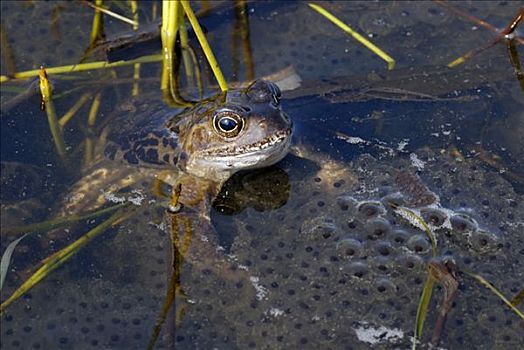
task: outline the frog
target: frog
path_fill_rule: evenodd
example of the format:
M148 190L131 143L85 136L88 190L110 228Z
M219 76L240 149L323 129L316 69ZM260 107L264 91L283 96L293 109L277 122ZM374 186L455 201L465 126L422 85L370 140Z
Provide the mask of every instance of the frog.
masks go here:
M121 109L118 115L102 133L107 142L92 165L85 170L83 178L74 185L61 209L64 215L93 210L109 200L115 201L124 188L131 188L132 193L141 193L136 184L141 182L150 183L153 194L165 200L167 212L163 224L175 242L186 233L190 224L194 242L185 254L185 258L202 269L209 268L225 276L232 267L220 252L210 218L211 205L228 179L238 172L268 167L277 163L288 154L292 137L293 123L281 106L281 91L276 84L263 80L257 80L243 88L238 88L207 98L180 112L160 104L150 103L140 107L148 112L133 114L146 117L131 120L129 113L122 113ZM118 125L116 129L108 127Z

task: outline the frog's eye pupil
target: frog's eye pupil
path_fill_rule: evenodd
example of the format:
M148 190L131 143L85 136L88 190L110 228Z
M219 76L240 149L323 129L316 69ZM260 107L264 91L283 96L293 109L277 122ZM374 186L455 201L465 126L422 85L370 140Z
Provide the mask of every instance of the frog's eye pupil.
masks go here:
M238 125L237 121L229 117L224 117L220 119L219 122L220 129L226 132L230 132L234 130Z
M228 137L228 138L237 136L242 130L244 126L244 120L241 116L234 112L230 111L218 112L220 113L215 114L213 121L214 127L217 133L224 137Z

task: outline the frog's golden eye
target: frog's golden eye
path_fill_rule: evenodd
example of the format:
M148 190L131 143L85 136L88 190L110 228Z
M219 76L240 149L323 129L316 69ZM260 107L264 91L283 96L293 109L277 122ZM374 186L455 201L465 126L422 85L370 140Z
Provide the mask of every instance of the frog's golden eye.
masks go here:
M232 111L222 111L215 114L213 118L213 125L216 132L225 137L235 137L241 132L244 127L244 119L236 113Z

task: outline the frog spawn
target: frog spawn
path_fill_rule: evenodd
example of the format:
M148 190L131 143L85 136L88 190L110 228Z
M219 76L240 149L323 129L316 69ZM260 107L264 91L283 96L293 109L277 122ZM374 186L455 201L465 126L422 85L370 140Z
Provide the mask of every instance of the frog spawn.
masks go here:
M422 231L414 227L392 210L390 204L405 205L413 200L400 190L395 175L408 164L397 161L394 165L362 155L341 178L311 177L292 183L290 198L285 206L274 211L262 212L249 209L234 217L238 231L229 252L239 264L247 268L254 279L238 282L224 281L218 276L184 266L183 288L189 299L177 303L177 308L185 307L185 315L176 331L168 323L164 327L159 346L165 345L164 338L172 340L178 348L316 348L320 347L368 349L375 340L380 348L409 347L417 306L431 253L429 241ZM63 277L70 270L60 270L19 303L15 303L2 318L2 346L14 348L72 348L79 342L95 348L105 346L125 348L147 344L165 293L168 260L168 236L150 225L151 214L142 213L136 220L121 227L114 240L101 242L93 249L104 275L100 279ZM438 241L440 253L453 256L459 266L482 275L510 297L519 291L522 277L522 249L518 247L519 224L524 218L521 205L522 200L504 180L486 172L473 161L458 164L449 158L419 151L419 156L427 161L429 180L421 176L431 189L438 188L440 205L425 203L414 210L432 226ZM475 282L461 277L459 293L447 321L442 342L444 348L458 348L470 345L480 348L511 348L523 341L516 316L499 304L497 299ZM435 305L442 297L442 291L436 288L426 327L426 337L431 331L436 313ZM484 188L505 194L502 201L492 197ZM290 179L300 178L292 172L301 167L290 167ZM365 341L359 339L362 332L372 335ZM454 177L447 176L448 169L454 169ZM56 280L71 281L65 285L58 284ZM478 181L469 181L473 174ZM53 315L51 320L40 316ZM7 288L15 288L12 281ZM79 265L77 271L87 268Z
M231 294L224 293L217 300L192 288L195 320L226 319L223 323L213 322L214 339L227 339L239 348L316 348L321 347L367 349L371 344L359 338L362 329L375 336L371 339L385 348L409 347L417 307L431 254L431 245L425 234L393 211L388 202L408 203L413 199L399 190L395 177L400 169L405 169L407 165L401 161L393 164L363 156L351 166L354 173L350 177L325 180L317 176L292 184L292 192L286 206L273 212L260 213L249 210L236 217L239 231L230 252L258 278L257 285L265 290L258 298L244 299L245 286L230 289ZM429 223L437 236L440 254L453 256L459 266L483 275L509 296L519 291L518 276L522 277L518 248L510 245L519 232L508 228L503 232L496 229L498 215L524 217L521 209L497 203L505 212L493 213L493 220L482 220L475 201L451 206L448 201L457 187L486 196L482 183L461 182L461 178L469 170L466 164L455 164L453 159L440 155L429 163L432 177L445 178L446 167L453 165L460 176L438 183L440 187L433 187L434 183L426 181L433 188L439 188L438 194L441 202L425 203L421 207L411 208ZM449 348L471 345L509 347L523 340L518 331L518 319L504 307L498 307L498 300L476 282L461 277L459 295L446 323L442 346ZM190 346L189 337L205 342L209 334L208 330L193 331L188 320L176 333L182 337L179 346ZM425 334L431 333L437 305L443 294L439 286L435 291ZM508 185L500 182L512 204L520 198ZM478 322L471 310L487 309L486 321ZM507 274L496 273L507 264ZM373 332L380 329L383 337ZM212 307L213 312L202 313Z
M123 223L116 232L107 232L101 240L93 242L75 257L68 262L65 269L58 269L21 299L10 306L2 316L1 339L2 348L19 349L77 349L80 345L82 349L117 348L146 348L160 308L164 299L170 258L168 251L169 241L165 232L154 227L157 224L152 222L154 215L144 206L142 212L138 212L135 218ZM14 275L7 280L2 293L9 294L28 276L22 275Z

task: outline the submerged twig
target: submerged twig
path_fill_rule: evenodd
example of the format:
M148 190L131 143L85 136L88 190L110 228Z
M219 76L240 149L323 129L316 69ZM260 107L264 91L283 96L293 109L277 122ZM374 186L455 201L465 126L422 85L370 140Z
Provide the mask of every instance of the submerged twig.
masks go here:
M187 83L190 87L194 85L194 76L193 72L191 68L191 58L189 50L188 51L189 45L189 40L188 36L187 29L184 19L184 12L180 10L179 15L179 28L180 40L182 59L184 65L184 69L186 74ZM195 69L199 69L196 66Z
M521 90L524 90L524 74L522 70L521 69L520 60L518 54L518 52L515 46L514 39L512 39L508 41L508 49L510 60L511 63L513 67L521 88Z
M35 80L30 84L28 88L24 89L24 90L5 102L1 103L0 107L3 113L7 113L7 112L21 103L27 100L33 96L38 93L39 88L38 85L38 81Z
M240 57L238 50L239 41L242 47L242 56L244 60L246 68L245 81L253 81L255 76L254 65L250 40L249 24L249 20L247 2L244 0L236 0L234 29L232 37L232 56L233 74L238 82L239 77Z
M444 292L443 300L440 307L439 313L431 340L431 344L433 347L437 347L440 341L441 336L447 316L452 306L452 303L455 298L459 284L455 275L455 264L451 261L431 261L428 266L430 274L433 278L443 286Z
M447 66L451 68L461 64L467 60L490 48L498 43L504 39L512 39L514 38L513 34L515 29L519 25L522 20L524 16L524 7L521 7L518 13L506 27L503 31L502 31L492 40L480 47L469 51L465 54L451 62Z
M147 349L154 349L154 348L162 327L166 320L168 314L172 307L175 303L177 296L181 296L185 298L186 296L183 290L182 291L180 276L182 256L175 245L173 245L173 254L174 258L173 265L173 270L170 278L163 305L152 332ZM179 312L183 312L182 308ZM176 316L178 315L178 311Z

